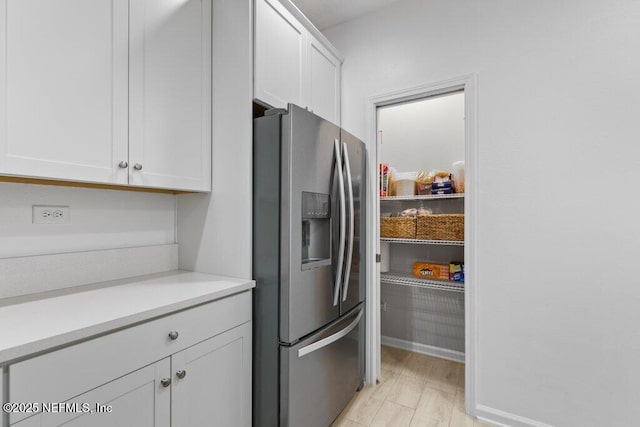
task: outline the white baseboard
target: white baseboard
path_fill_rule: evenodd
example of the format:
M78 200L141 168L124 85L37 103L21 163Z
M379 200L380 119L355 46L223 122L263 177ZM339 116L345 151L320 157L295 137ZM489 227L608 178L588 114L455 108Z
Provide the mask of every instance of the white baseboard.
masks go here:
M463 363L465 362L465 354L462 352L442 348L423 344L385 336L381 336L381 344L418 353L441 358Z
M503 411L492 408L482 405L476 405L476 412L475 416L481 421L488 424L499 427L552 427L552 425L540 422L520 416Z
M33 256L0 259L0 299L50 291L95 283L169 271L178 269L178 244L161 245L89 251Z

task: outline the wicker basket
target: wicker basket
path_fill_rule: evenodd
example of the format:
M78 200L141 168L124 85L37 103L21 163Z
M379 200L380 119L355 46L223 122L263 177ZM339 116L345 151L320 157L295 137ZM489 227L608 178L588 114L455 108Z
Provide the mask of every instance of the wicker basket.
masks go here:
M416 239L416 218L412 217L391 217L389 218L381 218L380 235L382 237L391 238Z
M432 240L439 240L460 241L464 241L464 214L435 214L417 218L417 230L416 235L417 239Z

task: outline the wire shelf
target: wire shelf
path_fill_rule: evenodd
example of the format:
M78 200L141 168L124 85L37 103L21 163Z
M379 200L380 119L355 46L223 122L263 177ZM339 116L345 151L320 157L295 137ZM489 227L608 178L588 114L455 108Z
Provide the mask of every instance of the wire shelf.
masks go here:
M381 273L380 278L381 282L385 283L416 287L433 289L457 292L464 292L464 283L460 282L433 280L421 279L398 273Z
M397 243L408 244L431 245L457 246L464 246L464 241L437 240L426 240L414 239L392 238L381 238L380 241L383 242Z
M425 195L403 196L394 196L380 197L380 202L387 201L412 200L428 200L451 199L455 199L464 198L464 193L455 193L451 194L445 194Z

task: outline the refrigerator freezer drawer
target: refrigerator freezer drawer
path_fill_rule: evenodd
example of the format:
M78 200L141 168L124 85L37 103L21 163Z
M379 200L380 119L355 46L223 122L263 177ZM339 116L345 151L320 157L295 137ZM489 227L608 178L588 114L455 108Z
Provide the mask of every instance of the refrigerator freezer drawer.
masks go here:
M337 417L353 396L362 382L364 347L364 307L360 305L335 323L291 347L281 347L280 357L281 361L281 395L280 408L281 426L327 427Z

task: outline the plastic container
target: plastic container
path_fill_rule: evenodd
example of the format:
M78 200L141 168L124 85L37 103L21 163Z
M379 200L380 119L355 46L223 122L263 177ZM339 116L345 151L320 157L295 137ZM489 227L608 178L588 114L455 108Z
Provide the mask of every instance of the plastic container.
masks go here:
M390 271L390 242L380 242L380 253L381 257L380 270L382 273Z
M396 196L411 196L415 195L416 185L417 172L406 172L402 173L394 173L393 177L396 183Z
M465 193L465 161L457 161L452 164L453 174L454 179L455 183L455 189L456 193Z
M417 194L420 195L431 195L432 193L432 184L425 184L417 182Z

